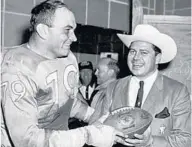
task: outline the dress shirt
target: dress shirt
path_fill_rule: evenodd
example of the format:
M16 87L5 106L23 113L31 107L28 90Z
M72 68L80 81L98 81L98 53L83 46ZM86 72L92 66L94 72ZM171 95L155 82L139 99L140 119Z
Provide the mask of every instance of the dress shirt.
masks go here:
M133 106L134 108L136 100L137 99L137 95L139 88L139 82L140 80L135 76L133 76L130 81L129 91L129 95L130 99L128 100L129 102L129 106ZM141 81L144 81L144 90L142 104L142 106L145 101L149 92L152 87L152 86L156 79L158 72L158 71L157 69L154 73L145 79Z
M90 100L92 94L95 88L95 84L92 85L94 86L90 86L89 84L88 89L88 97L89 99L87 100ZM88 99L86 97L86 87L88 87L83 85L79 88L82 95L84 99Z

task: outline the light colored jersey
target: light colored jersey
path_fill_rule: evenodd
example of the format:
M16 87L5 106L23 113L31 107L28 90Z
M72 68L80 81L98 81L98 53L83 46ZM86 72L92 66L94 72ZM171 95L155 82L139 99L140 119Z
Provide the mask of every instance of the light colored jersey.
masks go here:
M82 131L77 131L73 133L70 131L59 131L62 130L68 130L68 118L70 117L71 109L74 105L73 100L76 94L78 82L78 68L76 59L71 51L67 58L61 58L52 60L48 60L26 48L26 44L25 44L18 47L9 49L8 50L2 59L2 69L1 73L2 79L1 88L2 98L1 100L3 116L4 120L2 124L6 126L3 131L7 131L14 145L20 147L40 147L49 146L50 140L53 144L56 142L60 142L66 139L66 145L75 146L80 146L84 144L83 140ZM2 136L2 141L7 139L6 135ZM59 139L53 136L57 135L61 134ZM78 138L82 141L77 141ZM73 143L75 139L77 142ZM57 132L54 130L60 130Z

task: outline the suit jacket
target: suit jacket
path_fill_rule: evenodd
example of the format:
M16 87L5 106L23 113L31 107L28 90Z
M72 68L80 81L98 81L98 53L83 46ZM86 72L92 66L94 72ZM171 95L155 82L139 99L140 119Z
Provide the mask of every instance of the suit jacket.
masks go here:
M93 98L93 100L91 104L91 107L95 109L95 110L89 121L89 124L91 124L95 122L102 116L104 109L103 104L104 100L106 97L106 91L109 84L110 86L110 82L111 83L116 79L111 79L109 80L104 83L97 86L95 90L97 91Z
M151 125L152 133L154 140L153 147L186 147L190 146L191 138L191 121L191 107L190 96L186 88L183 84L176 81L158 73L158 75L145 101L142 106L142 108L152 114L153 118ZM105 111L112 111L115 109L125 106L129 106L128 98L129 100L128 92L131 76L129 76L124 78L117 81L110 85L107 91L107 97L105 102ZM160 116L156 114L164 113L164 110L167 114Z
M91 92L90 90L89 93L91 93L90 95L90 99L87 100L83 95L81 88L81 85L78 92L78 94L79 99L83 100L82 101L90 106L94 96L95 95L97 91L95 89L97 85L95 84L97 83L93 83L93 85L91 86L93 90L92 93Z

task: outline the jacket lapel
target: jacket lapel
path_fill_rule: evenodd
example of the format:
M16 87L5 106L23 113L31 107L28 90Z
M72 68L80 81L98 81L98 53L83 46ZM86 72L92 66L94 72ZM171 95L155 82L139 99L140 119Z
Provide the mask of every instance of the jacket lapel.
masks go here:
M162 100L163 96L163 77L159 72L157 76L157 77L147 97L142 107L144 110L149 111L152 109L154 109L155 106L158 105L161 100Z
M130 76L128 77L126 78L128 79L122 79L118 87L120 89L117 91L120 91L120 93L117 93L116 97L118 97L118 101L120 101L122 107L125 106L129 106L129 88L131 76Z
M126 80L129 80L125 83L128 85L124 86L124 96L127 96L124 98L125 100L124 102L125 106L130 106L129 103L129 98L130 100L129 95L129 91L130 87L129 89L130 85L130 80L132 76L128 76L130 77Z

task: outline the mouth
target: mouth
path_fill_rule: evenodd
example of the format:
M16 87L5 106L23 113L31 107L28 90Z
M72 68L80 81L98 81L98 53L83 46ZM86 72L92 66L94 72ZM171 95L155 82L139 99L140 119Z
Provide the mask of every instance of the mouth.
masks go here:
M63 48L70 48L71 42L63 42L62 47Z
M64 43L63 48L70 48L70 44L65 44Z
M143 64L139 64L133 63L132 65L134 69L138 69L143 67Z

